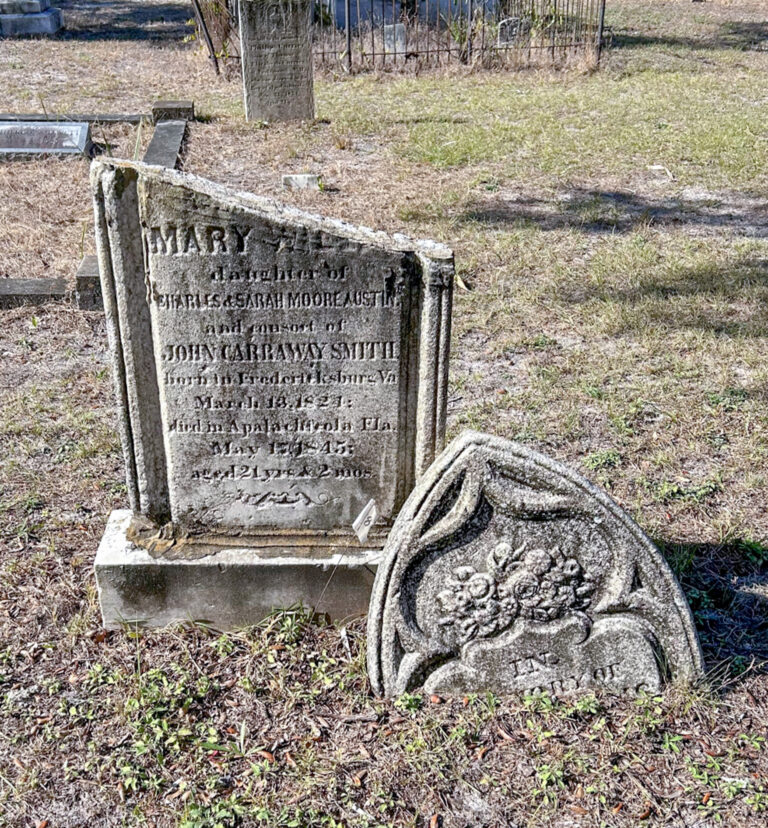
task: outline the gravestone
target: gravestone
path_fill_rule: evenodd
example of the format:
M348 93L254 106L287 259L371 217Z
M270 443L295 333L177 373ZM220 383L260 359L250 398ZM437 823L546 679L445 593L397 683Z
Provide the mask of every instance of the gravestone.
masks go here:
M531 20L528 18L512 17L501 20L498 25L498 32L497 45L500 47L520 45L522 41L529 36L531 27Z
M405 55L407 46L406 39L406 26L402 23L383 25L383 37L385 54Z
M131 513L114 513L97 556L96 569L105 624L112 627L127 618L157 625L195 617L226 627L253 623L274 608L301 602L339 618L366 610L372 579L371 565L378 559L387 532L403 501L443 444L453 264L451 251L439 245L386 235L296 210L256 196L237 194L199 178L136 163L96 161L92 168L99 267L111 345ZM363 546L351 526L373 499L379 518Z
M34 122L12 121L0 123L0 154L14 155L43 154L78 154L91 155L93 148L90 132L90 124L73 122Z
M174 100L158 100L153 103L151 114L153 124L157 124L163 121L195 121L194 105L194 101Z
M312 120L314 116L313 74L311 34L311 18L313 5L311 0L239 0L241 53L246 121L275 121Z
M557 696L600 690L622 693L658 692L666 681L692 681L702 674L701 653L688 605L665 560L641 530L616 503L568 468L523 446L491 436L469 432L454 440L417 484L393 526L376 577L368 621L369 674L375 693L393 697L423 684L425 692L450 695L489 690L499 694L546 693Z
M0 36L7 37L56 34L62 25L62 18L60 8L50 8L49 0L0 0Z
M103 305L98 260L95 255L87 255L82 259L75 276L75 303L80 310L95 311L103 311Z
M181 154L181 150L186 134L187 121L183 120L163 120L158 123L142 160L147 164L169 167L174 168L178 162Z

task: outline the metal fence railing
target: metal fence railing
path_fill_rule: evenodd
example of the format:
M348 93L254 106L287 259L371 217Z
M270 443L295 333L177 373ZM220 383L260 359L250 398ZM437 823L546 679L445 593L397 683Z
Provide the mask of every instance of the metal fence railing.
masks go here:
M578 61L599 63L602 40L605 0L315 0L314 29L314 51L316 62L323 66L341 66L348 71L440 66L454 63L515 68L534 65L559 66Z
M400 71L461 63L474 66L521 68L533 66L559 67L574 63L597 65L600 61L606 0L313 0L313 47L316 66L353 72L379 69ZM216 68L220 62L230 69L239 63L239 46L237 28L237 0L194 0L197 17Z

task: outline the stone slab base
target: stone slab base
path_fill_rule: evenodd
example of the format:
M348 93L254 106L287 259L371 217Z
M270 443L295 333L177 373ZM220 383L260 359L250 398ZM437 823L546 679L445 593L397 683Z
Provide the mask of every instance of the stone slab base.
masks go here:
M36 305L55 300L60 300L66 298L67 285L63 278L9 278L0 280L0 309L5 309L28 305Z
M93 255L86 255L82 260L76 274L75 281L75 301L78 309L92 311L103 311L103 297L101 287L99 268L97 256Z
M0 14L38 14L47 10L50 5L49 0L0 0Z
M119 628L127 623L153 627L188 621L206 622L221 630L235 629L258 623L273 611L300 603L336 621L366 614L376 568L381 556L381 550L362 549L342 554L322 555L315 551L234 548L191 561L170 560L153 557L127 540L126 534L131 518L130 510L116 510L111 514L96 556L95 571L104 626L109 629Z
M7 37L35 35L52 35L58 32L62 25L62 16L59 8L49 8L41 13L23 14L0 14L0 36Z

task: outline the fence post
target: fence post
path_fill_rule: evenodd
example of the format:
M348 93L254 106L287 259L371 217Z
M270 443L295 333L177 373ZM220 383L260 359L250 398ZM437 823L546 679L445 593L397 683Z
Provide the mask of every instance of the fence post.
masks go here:
M351 23L350 19L351 15L351 0L345 0L345 13L346 35L346 58L347 70L351 75L352 65L351 36Z
M473 21L473 0L468 0L467 38L466 52L467 58L467 65L471 65L472 59L472 43Z
M597 35L596 52L596 56L597 66L601 65L600 64L603 40L606 0L601 0L600 11Z

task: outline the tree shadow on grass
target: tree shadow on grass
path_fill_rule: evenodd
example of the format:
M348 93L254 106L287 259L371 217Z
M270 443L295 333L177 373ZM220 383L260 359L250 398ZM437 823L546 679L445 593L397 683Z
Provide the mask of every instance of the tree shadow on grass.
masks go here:
M768 673L768 550L757 543L738 540L725 545L676 543L656 540L678 576L692 611L704 655L707 672L716 686L727 687L739 682L748 673Z
M768 338L768 258L742 257L724 264L712 261L695 267L674 268L650 278L628 279L629 285L610 283L605 285L569 283L561 286L560 297L566 302L577 304L595 301L621 305L629 311L622 316L624 329L646 330L649 324L666 327L670 330L698 330L735 338Z
M576 305L596 301L626 306L622 324L628 329L646 327L649 322L675 329L696 329L737 337L768 337L768 258L755 245L728 250L725 255L710 258L700 255L692 263L669 256L663 263L645 265L642 257L634 267L631 259L617 258L615 277L604 280L566 280L558 287L558 296L565 302ZM727 201L712 196L694 201L679 199L652 200L633 193L576 189L569 191L561 201L517 195L474 201L457 216L459 221L508 231L533 226L545 231L576 230L589 235L612 237L647 228L682 229L692 236L712 239L744 237L754 239L768 239L768 202L732 194ZM629 269L624 278L621 267ZM630 312L637 305L638 313Z
M702 235L719 233L725 230L732 230L743 236L768 239L768 201L738 194L723 196L701 192L690 197L652 198L626 191L573 188L564 193L560 199L554 200L516 194L474 201L459 215L459 221L482 224L499 229L517 226L534 225L545 231L574 228L586 233L603 234L627 233L641 226L689 228Z
M61 39L78 40L125 40L180 41L194 31L188 22L193 15L192 4L178 0L166 0L149 2L133 0L109 0L105 2L94 2L90 0L56 0L55 4L62 9L65 26L60 35Z
M714 33L693 37L681 35L655 35L617 29L612 34L610 42L611 49L621 49L644 48L656 46L671 47L685 47L693 49L708 49L712 50L731 49L740 51L768 49L768 22L748 21L729 21L722 24Z

